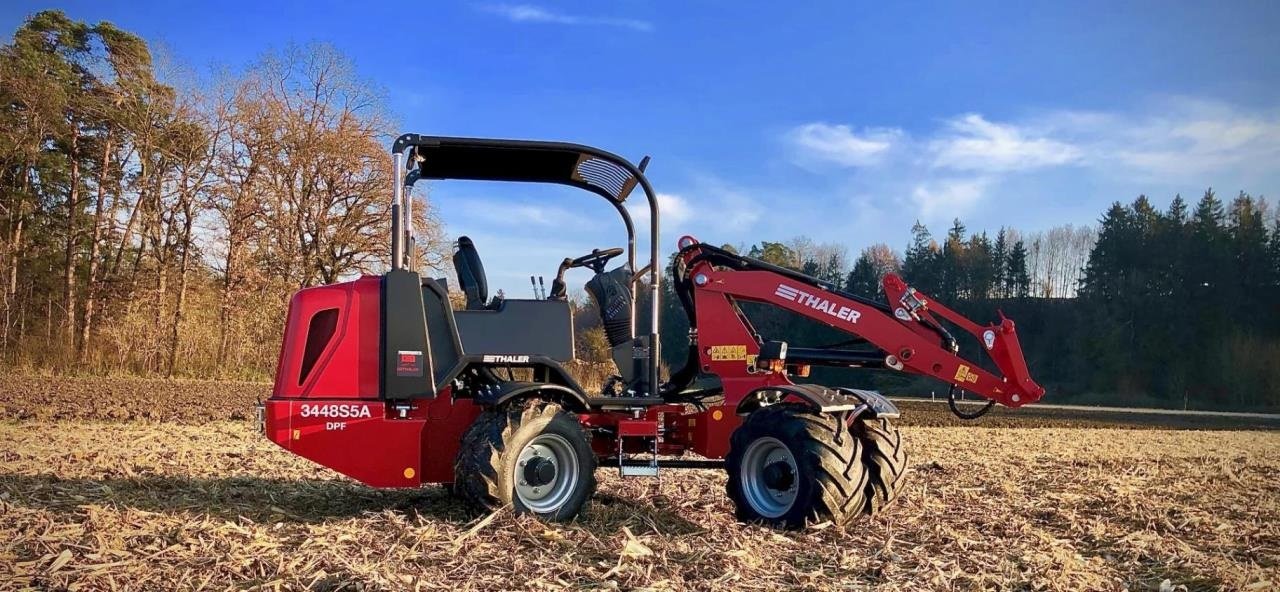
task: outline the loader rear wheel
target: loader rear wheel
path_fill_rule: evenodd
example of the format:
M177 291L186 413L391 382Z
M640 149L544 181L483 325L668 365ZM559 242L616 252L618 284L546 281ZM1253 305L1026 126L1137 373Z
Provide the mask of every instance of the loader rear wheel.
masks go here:
M761 523L789 529L802 529L808 520L830 520L839 526L845 524L864 511L868 474L862 461L862 442L834 417L816 412L802 404L780 403L753 412L732 434L726 464L728 475L728 495L735 505L738 520Z
M876 515L896 499L905 482L904 478L907 464L907 457L902 437L898 429L885 418L868 417L856 419L852 430L862 443L862 456L868 472L868 482L865 489L865 514Z
M510 504L516 513L525 513L553 521L565 521L575 517L595 490L595 457L586 434L575 416L554 403L532 400L522 405L483 412L464 434L455 465L455 491L473 506L489 512Z

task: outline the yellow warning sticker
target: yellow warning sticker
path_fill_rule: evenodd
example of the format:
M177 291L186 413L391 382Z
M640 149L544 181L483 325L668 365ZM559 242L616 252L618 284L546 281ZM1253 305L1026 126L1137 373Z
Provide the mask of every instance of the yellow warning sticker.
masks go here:
M743 361L747 359L747 349L746 345L719 345L710 347L710 356L713 361Z
M971 371L970 367L962 364L958 368L953 379L958 383L962 383L966 382L971 383L976 383L978 379L978 375Z

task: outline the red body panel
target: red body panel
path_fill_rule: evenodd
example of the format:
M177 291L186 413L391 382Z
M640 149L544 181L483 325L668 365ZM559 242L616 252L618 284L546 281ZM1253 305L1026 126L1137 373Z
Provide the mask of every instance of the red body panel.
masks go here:
M377 399L379 395L380 277L365 276L355 281L299 290L291 300L272 397L300 398L348 398ZM316 315L332 309L337 309L337 323L332 335L318 355L306 376L302 376L309 330Z
M416 487L424 483L447 483L453 481L453 464L462 434L481 410L468 400L451 401L447 395L430 401L424 401L407 409L404 418L394 409L381 402L356 399L269 399L265 405L266 432L269 439L289 451L371 486L380 487Z
M316 462L371 486L382 487L416 487L422 484L421 473L425 419L388 419L386 406L382 402L347 399L305 399L283 400L273 398L266 402L266 426L269 439L293 453Z

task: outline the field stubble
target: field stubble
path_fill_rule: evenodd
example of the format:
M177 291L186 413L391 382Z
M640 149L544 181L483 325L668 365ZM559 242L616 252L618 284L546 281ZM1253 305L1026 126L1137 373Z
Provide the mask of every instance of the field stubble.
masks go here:
M442 488L388 491L365 488L276 448L256 433L251 422L176 415L180 423L145 420L100 421L82 413L57 421L35 418L0 422L0 588L165 589L436 589L479 590L524 588L719 589L949 589L1156 590L1165 581L1192 589L1273 589L1280 585L1280 432L1125 430L1120 429L907 427L910 472L906 492L883 517L861 520L846 530L821 525L799 534L734 523L720 471L670 471L660 480L622 480L602 469L600 492L577 522L553 526L507 513L474 516ZM113 392L154 393L154 389L98 388Z

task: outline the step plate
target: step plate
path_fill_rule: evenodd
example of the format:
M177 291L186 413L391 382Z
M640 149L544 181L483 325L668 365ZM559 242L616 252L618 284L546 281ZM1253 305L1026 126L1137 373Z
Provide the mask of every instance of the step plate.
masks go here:
M658 476L658 466L652 466L648 465L640 466L630 466L624 465L620 467L620 474L624 477L638 476L643 477L654 477Z

